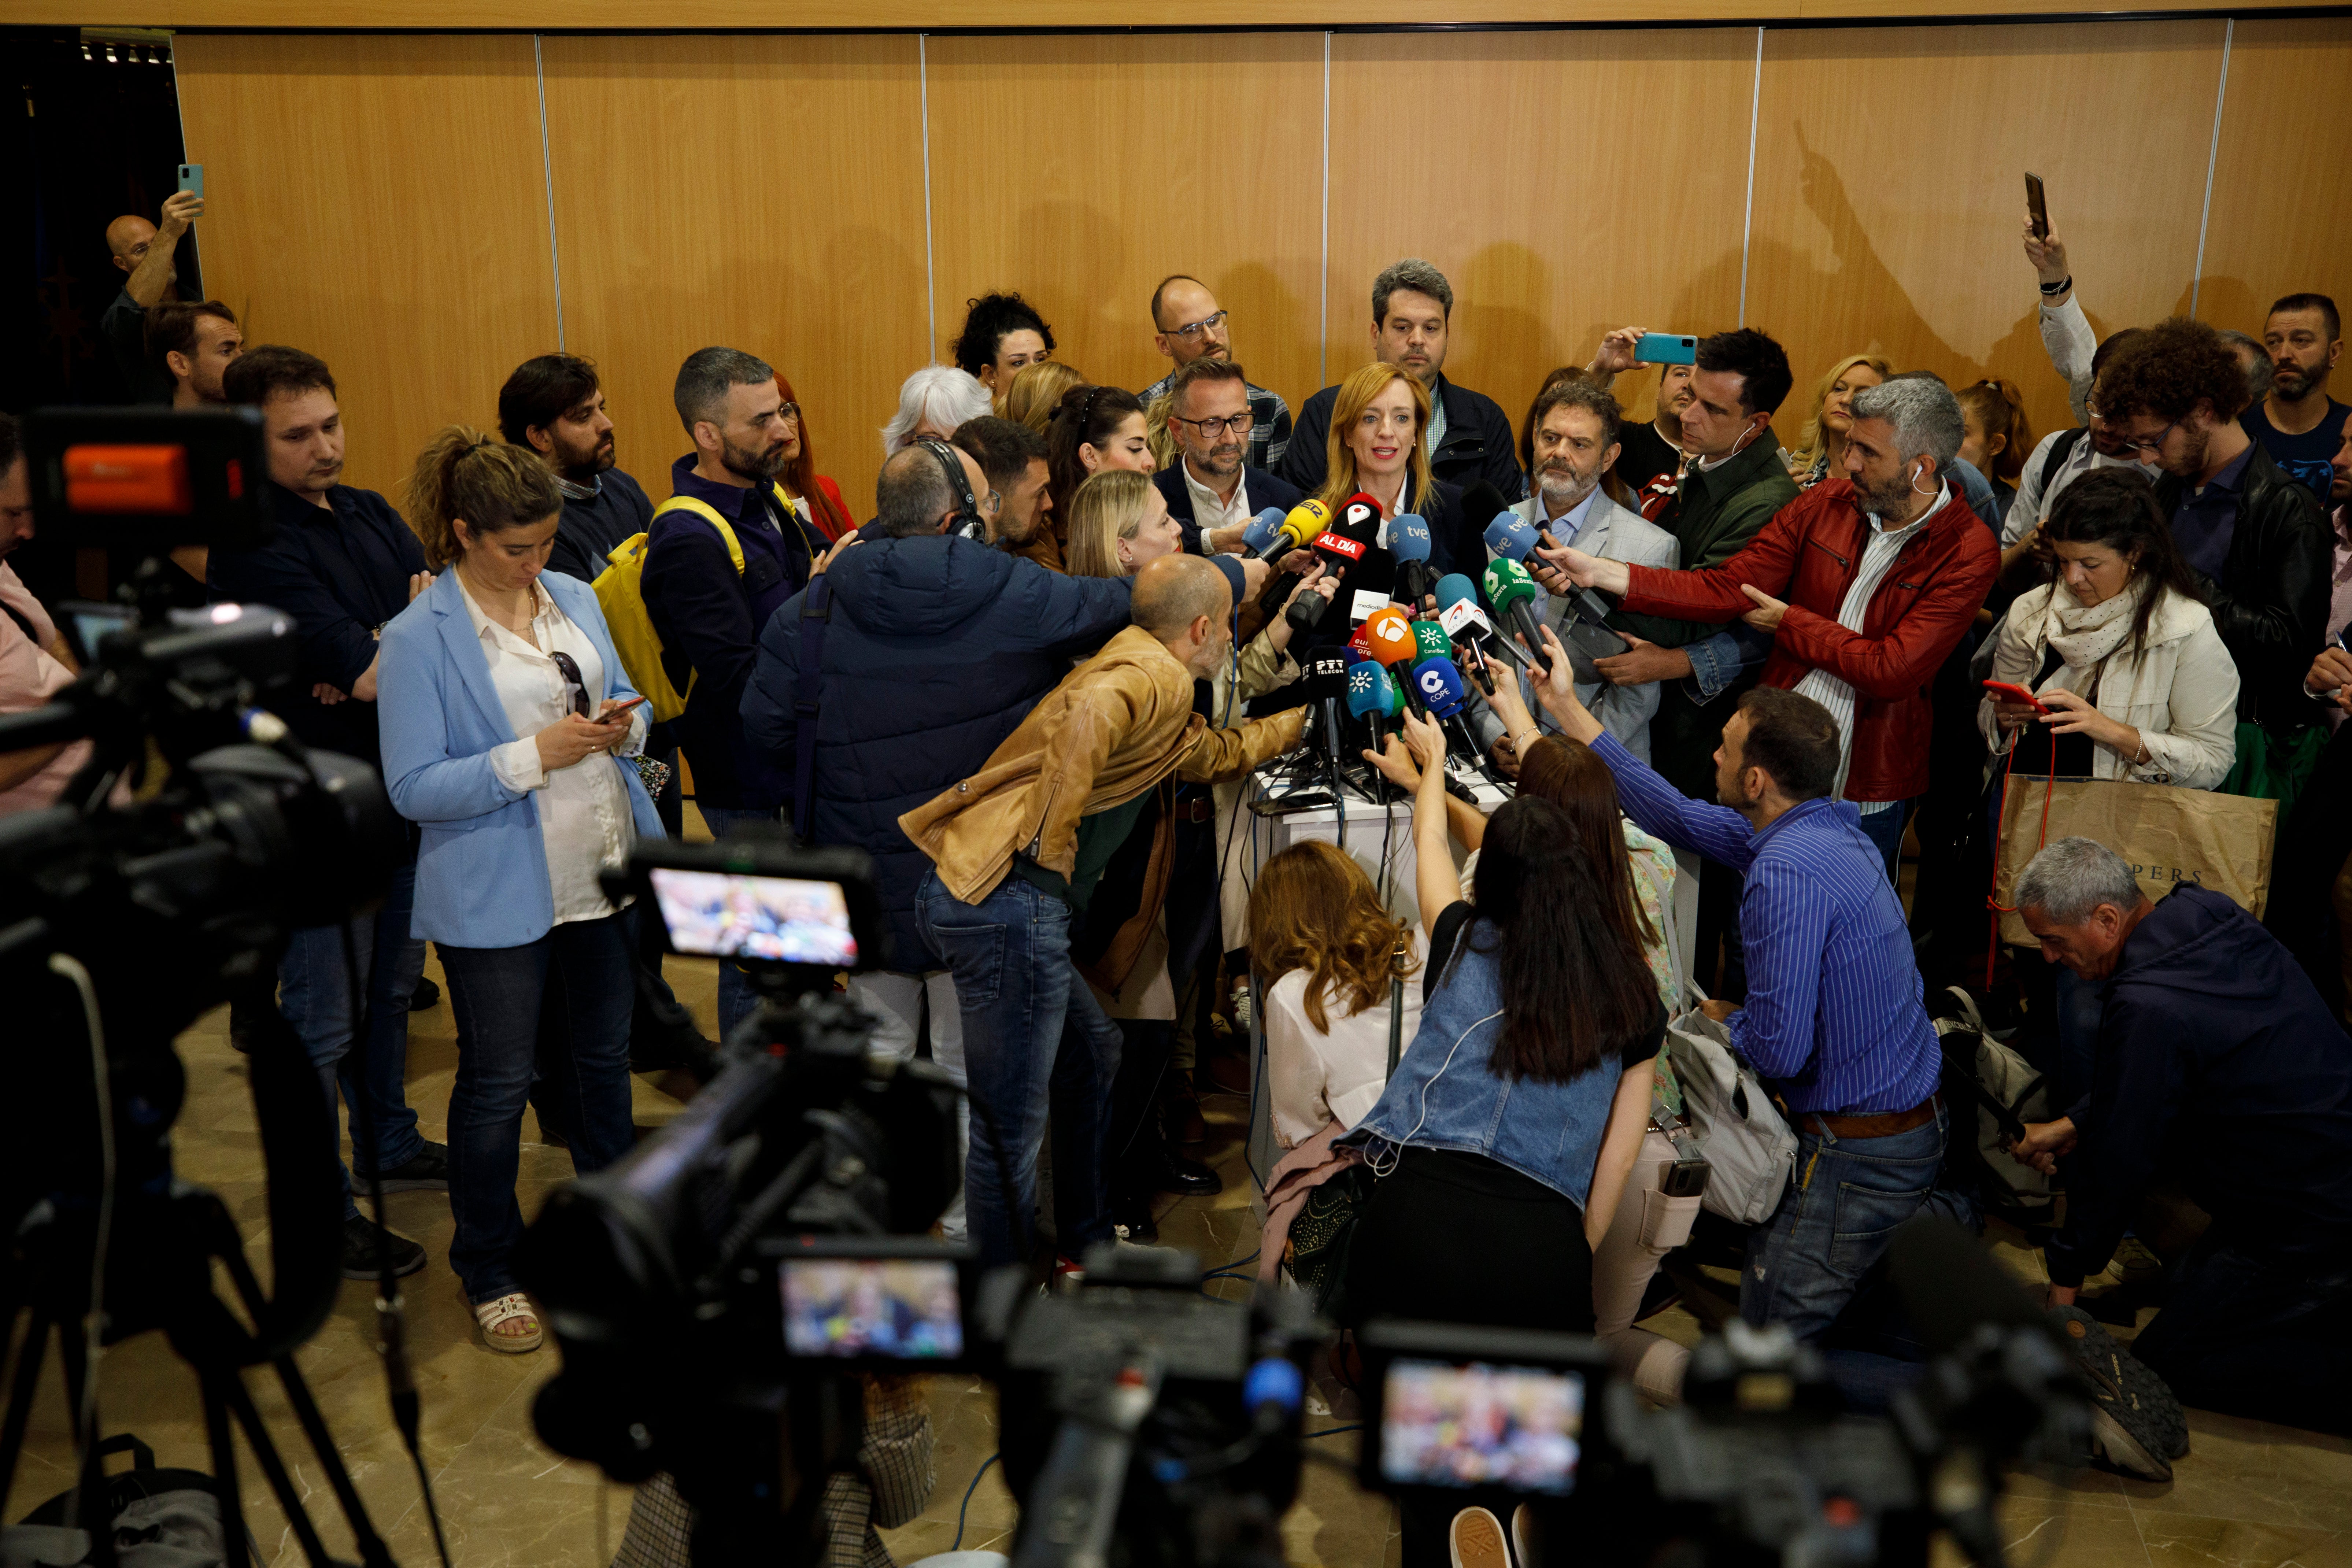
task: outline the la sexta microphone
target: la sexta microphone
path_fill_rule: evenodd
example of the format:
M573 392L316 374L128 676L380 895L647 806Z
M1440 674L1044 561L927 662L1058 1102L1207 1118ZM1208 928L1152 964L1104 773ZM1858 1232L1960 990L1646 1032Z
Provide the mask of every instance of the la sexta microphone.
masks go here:
M1417 515L1406 513L1391 521L1389 530L1390 548L1397 563L1394 599L1418 612L1437 574L1431 565L1432 540L1426 521Z
M1518 563L1501 557L1489 563L1483 576L1487 599L1498 614L1509 616L1509 623L1522 638L1532 661L1530 668L1549 668L1542 650L1543 645L1531 607L1535 586Z
M1527 656L1501 637L1476 601L1475 587L1466 576L1454 573L1439 579L1433 590L1439 605L1439 623L1454 643L1469 642L1490 664L1499 654L1524 668L1528 663Z
M1364 626L1371 658L1394 677L1408 704L1416 714L1426 714L1427 709L1412 682L1412 669L1422 653L1405 614L1393 605L1376 610Z
M1244 559L1260 557L1278 535L1286 515L1279 508L1265 508L1245 527L1240 553Z

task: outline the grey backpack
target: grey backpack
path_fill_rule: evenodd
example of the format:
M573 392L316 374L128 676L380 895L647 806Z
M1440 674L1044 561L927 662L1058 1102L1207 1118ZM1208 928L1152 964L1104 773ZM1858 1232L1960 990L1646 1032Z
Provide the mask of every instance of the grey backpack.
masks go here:
M1756 1076L1732 1051L1727 1026L1694 1006L1668 1023L1664 1050L1681 1089L1685 1110L1712 1172L1701 1199L1706 1209L1741 1225L1758 1225L1774 1214L1794 1173L1799 1141ZM1686 983L1686 994L1697 1000L1697 989Z

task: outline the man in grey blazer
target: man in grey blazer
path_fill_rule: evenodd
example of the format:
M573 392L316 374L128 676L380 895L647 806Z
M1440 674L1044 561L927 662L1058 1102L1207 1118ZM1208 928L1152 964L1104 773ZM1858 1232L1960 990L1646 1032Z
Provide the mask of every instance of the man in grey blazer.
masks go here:
M1577 377L1544 388L1531 410L1530 497L1510 509L1553 541L1608 559L1674 569L1680 565L1677 542L1673 535L1614 503L1601 489L1601 480L1618 459L1621 410L1605 384ZM1578 682L1578 698L1633 755L1648 760L1649 727L1661 698L1657 682L1627 686ZM1473 712L1477 736L1502 770L1515 773L1517 763L1499 720L1481 702ZM1538 584L1533 607L1537 617L1564 637L1573 617L1569 600L1547 594ZM1658 630L1644 618L1618 613L1607 618L1611 626L1648 638ZM1538 709L1528 698L1546 733L1558 727Z

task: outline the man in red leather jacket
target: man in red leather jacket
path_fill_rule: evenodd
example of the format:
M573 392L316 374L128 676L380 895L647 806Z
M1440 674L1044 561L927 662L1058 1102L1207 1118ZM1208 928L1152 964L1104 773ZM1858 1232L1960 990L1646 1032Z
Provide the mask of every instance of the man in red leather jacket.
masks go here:
M1750 542L1718 568L1687 571L1636 566L1566 551L1556 561L1572 582L1619 595L1625 611L1719 623L1737 616L1776 638L1760 683L1800 691L1822 703L1839 722L1843 751L1840 796L1861 805L1863 828L1880 847L1891 875L1910 805L1926 792L1929 779L1930 687L1938 668L1969 628L1993 582L2000 556L1996 537L1944 478L1964 436L1960 410L1949 391L1933 380L1903 377L1857 395L1841 478L1822 483L1780 509Z

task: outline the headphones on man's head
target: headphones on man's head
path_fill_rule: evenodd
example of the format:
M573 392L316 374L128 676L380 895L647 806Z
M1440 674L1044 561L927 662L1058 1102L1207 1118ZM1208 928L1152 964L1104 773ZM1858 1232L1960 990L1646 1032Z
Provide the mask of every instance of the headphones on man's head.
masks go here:
M987 536L986 523L981 513L979 501L972 491L956 452L946 443L933 439L925 439L915 443L929 451L941 467L957 497L959 509L949 520L945 533L984 540Z

